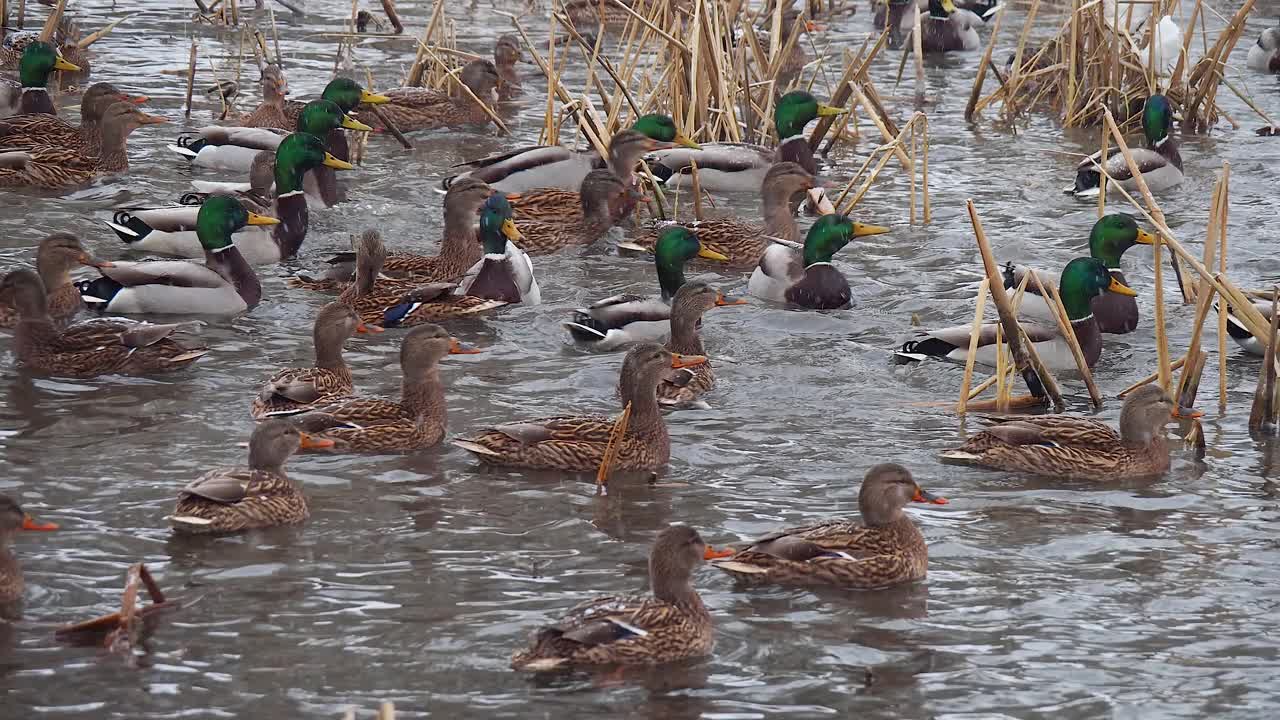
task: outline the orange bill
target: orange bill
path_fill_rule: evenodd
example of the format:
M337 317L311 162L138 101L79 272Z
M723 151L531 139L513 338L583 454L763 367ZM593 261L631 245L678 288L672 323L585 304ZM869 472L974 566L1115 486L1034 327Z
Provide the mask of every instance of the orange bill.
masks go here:
M707 544L704 551L704 560L711 560L720 559L733 556L736 552L728 548L719 550L718 550Z
M81 264L89 267L102 268L110 268L115 267L114 263L107 261L100 261L93 257L93 256L86 252L87 253L81 253L79 260Z
M22 530L29 531L52 531L58 529L58 525L50 522L39 522L29 515L25 515L23 519Z
M724 293L718 292L715 302L715 306L722 306L744 305L748 302L743 298L732 296L726 296Z
M144 104L150 101L149 97L145 95L129 96L131 95L123 94L121 96L122 100L136 104Z
M702 355L683 355L672 352L672 362L671 367L675 369L698 366L707 362L707 358Z
M306 433L300 433L300 448L305 449L325 449L335 447L335 441L331 439L315 437Z
M456 338L451 337L450 340L449 354L478 354L482 352L479 348L463 343Z
M948 504L949 501L944 497L935 495L917 486L915 493L912 498L912 502L936 504Z
M356 333L373 334L384 332L384 330L381 326L360 322L356 328Z

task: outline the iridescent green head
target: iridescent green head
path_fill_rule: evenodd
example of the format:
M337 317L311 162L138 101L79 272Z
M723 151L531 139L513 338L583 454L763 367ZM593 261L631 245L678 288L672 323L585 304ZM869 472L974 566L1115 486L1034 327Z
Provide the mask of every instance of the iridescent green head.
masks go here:
M1092 258L1077 258L1069 262L1062 272L1059 285L1061 298L1070 320L1074 321L1086 318L1092 313L1091 302L1093 298L1109 291L1128 296L1136 296L1134 291L1114 278L1100 259Z
M1166 96L1159 94L1149 96L1144 105L1142 116L1142 125L1145 137L1150 147L1158 147L1166 140L1173 124L1173 116L1170 104Z
M845 215L829 214L821 217L810 228L804 241L803 262L805 267L818 263L829 263L836 252L842 249L852 238L885 233L889 232L889 228L855 222Z
M298 117L297 126L297 131L311 134L324 139L331 130L341 127L361 131L371 131L370 127L351 118L335 103L324 99L312 101L306 104Z
M278 219L259 215L247 211L237 198L225 195L212 195L205 200L198 212L196 224L197 236L204 250L209 253L220 253L233 247L232 234L248 225L273 225L279 223Z
M513 212L509 202L503 193L495 193L490 196L481 209L479 227L485 254L505 254L507 241L517 242L522 237L512 217Z
M673 143L681 146L698 149L699 145L681 133L670 116L659 114L649 114L639 117L631 128L636 131L654 140Z
M338 77L331 81L322 92L321 98L334 102L344 113L353 111L360 103L373 104L381 104L389 102L389 97L369 92L353 80L345 77Z
M1125 251L1137 244L1152 245L1155 241L1155 236L1140 228L1133 217L1124 213L1113 213L1100 218L1094 225L1090 234L1089 244L1091 256L1100 260L1109 268L1118 268L1121 257Z
M684 267L687 262L695 257L724 261L728 258L720 253L705 247L695 233L682 226L674 225L661 232L654 248L656 267L663 298L669 300L684 283Z
M42 41L32 41L24 50L19 62L19 73L21 86L32 88L41 88L46 86L49 76L54 70L73 71L80 71L79 67L63 59L57 52L52 45Z
M777 100L775 108L775 127L779 141L802 134L805 127L810 121L822 116L832 116L843 114L843 110L820 103L810 92L797 90L784 95Z
M347 170L353 169L352 165L333 156L326 151L323 141L315 135L309 133L297 132L285 137L280 143L276 151L275 181L277 196L302 190L303 175L306 171L322 165L336 169Z

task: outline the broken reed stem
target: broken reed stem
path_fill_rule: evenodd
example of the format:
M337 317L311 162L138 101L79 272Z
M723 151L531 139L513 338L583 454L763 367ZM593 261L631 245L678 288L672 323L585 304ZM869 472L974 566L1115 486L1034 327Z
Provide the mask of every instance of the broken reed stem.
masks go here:
M608 438L596 479L598 490L602 495L607 493L607 482L627 429L632 407L632 403L628 402L615 422Z
M192 99L194 87L198 48L197 42L193 39L190 48L187 83L185 99L185 118L189 119L192 111Z
M48 16L43 26L39 35L39 40L46 43L51 43L57 28L65 11L66 0L58 0L58 1Z
M1225 297L1220 296L1224 302L1219 302L1217 339L1218 344L1219 378L1219 414L1225 413L1227 401L1227 320L1228 304ZM1227 234L1229 211L1230 164L1224 160L1222 174L1219 181L1222 187L1219 212L1218 235L1219 246L1218 250L1219 274L1225 278L1227 251Z
M1206 287L1207 292L1203 292L1198 299L1196 313L1192 331L1191 340L1184 358L1190 361L1185 365L1177 387L1177 395L1179 406L1189 408L1193 407L1205 361L1206 354L1201 348L1203 328L1214 296L1213 291Z
M1119 399L1123 399L1140 387L1152 383L1158 379L1157 373L1152 373L1142 379L1132 384L1120 392L1115 396ZM1169 365L1172 372L1184 367L1187 358L1183 356Z
M975 313L971 329L970 340L959 400L956 411L960 416L965 414L968 400L974 367L976 363L976 355L983 322L986 300L990 283L989 278L985 277L980 282L975 305Z
M1271 320L1264 359L1260 369L1249 420L1249 429L1254 432L1262 431L1267 425L1275 425L1277 405L1275 401L1276 375L1275 365L1277 334L1280 327L1280 285L1273 289L1271 309Z
M1003 16L1008 13L1001 11L997 15L988 44L978 68L977 74L965 109L964 115L966 122L973 122L977 103L981 95L987 67L991 64L991 59L998 36Z

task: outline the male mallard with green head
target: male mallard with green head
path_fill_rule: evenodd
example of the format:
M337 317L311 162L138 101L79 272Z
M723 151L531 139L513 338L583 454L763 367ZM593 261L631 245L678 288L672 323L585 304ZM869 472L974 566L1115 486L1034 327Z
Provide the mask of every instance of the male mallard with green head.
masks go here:
M512 217L512 208L504 195L495 192L485 203L481 210L479 232L485 255L468 270L459 287L459 294L511 303L539 304L541 299L539 288L529 256L515 243L522 241L522 236Z
M80 71L79 67L63 59L51 44L41 41L33 41L24 48L19 65L19 82L0 78L0 119L15 115L35 113L57 114L47 89L49 77L53 71Z
M748 292L759 297L809 309L837 309L847 307L851 300L851 291L846 278L832 263L833 256L853 238L890 232L888 228L855 222L846 216L832 214L822 216L810 227L801 250L778 244L771 245L765 252L748 283Z
M1140 118L1147 148L1130 147L1130 153L1139 172L1151 192L1158 192L1180 185L1184 177L1183 163L1176 140L1170 135L1173 125L1173 114L1168 98L1160 93L1147 98ZM1137 182L1123 155L1114 149L1103 163L1099 151L1078 164L1075 183L1063 191L1079 197L1097 197L1101 180L1099 162L1111 180L1107 182L1109 188L1117 186L1131 193L1138 193Z

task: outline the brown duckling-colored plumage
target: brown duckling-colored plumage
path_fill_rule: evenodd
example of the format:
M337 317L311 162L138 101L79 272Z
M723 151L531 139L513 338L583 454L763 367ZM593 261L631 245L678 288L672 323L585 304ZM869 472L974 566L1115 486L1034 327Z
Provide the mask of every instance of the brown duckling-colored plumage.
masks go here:
M390 99L389 103L379 106L379 111L403 132L470 125L484 125L491 122L491 117L484 109L459 88L452 94L424 88L401 87L381 93ZM500 81L500 75L493 63L487 60L473 60L461 69L457 78L483 103L492 105L495 100L495 93ZM360 105L361 120L378 130L385 130L379 118L371 112L364 112L368 106Z
M530 647L513 655L511 667L518 670L543 671L590 665L651 665L704 656L710 653L714 643L712 618L693 586L693 573L708 555L707 547L695 529L685 526L670 526L659 533L650 554L649 566L651 594L598 597L576 605L561 621L537 629L532 635Z
M86 184L99 174L121 172L128 169L127 138L135 129L147 125L168 122L164 117L145 114L130 102L116 102L110 106L103 120L101 132L101 149L99 155L86 155L83 150L72 146L40 145L13 152L0 152L0 187L35 187L49 189L57 189Z
M1126 398L1121 414L1119 434L1106 424L1093 419L1059 415L989 417L997 424L975 435L961 447L941 453L944 459L995 468L1055 477L1105 482L1130 478L1157 476L1167 471L1170 465L1169 451L1164 436L1164 427L1170 420L1175 403L1161 388L1153 384L1138 388Z
M291 122L286 111L286 97L289 91L287 79L279 66L273 63L265 66L261 75L262 103L251 112L230 120L229 125L245 127L286 129L290 130L295 127L295 123Z
M946 503L945 499L934 496L920 488L907 469L899 464L887 463L874 466L866 473L859 492L860 520L837 519L778 531L756 540L727 559L715 561L713 566L748 584L772 584L810 586L831 586L854 589L879 589L919 580L926 576L928 553L924 537L903 509L910 502Z
M197 344L178 342L178 336L187 326L183 324L159 325L116 318L98 319L77 323L59 331L50 316L45 288L38 275L28 270L16 270L6 275L0 285L0 302L17 308L20 318L16 326L14 346L17 359L25 366L51 375L89 377L112 373L139 375L177 370L186 367L207 353L207 349Z
M515 217L522 236L519 247L531 255L549 254L569 247L589 245L602 236L617 223L632 213L635 201L631 190L609 169L592 170L584 179L579 193L557 190L533 191L537 193L560 194L580 205L571 213L558 218L551 216L555 213L541 213L541 219L523 219Z
M315 355L315 366L307 368L291 368L280 371L267 381L253 401L251 412L253 419L260 420L272 415L293 414L349 396L353 390L352 376L342 354L342 345L356 332L377 332L382 329L362 323L354 310L340 302L333 302L323 307L316 317L313 329L313 344Z
M744 300L728 297L702 281L683 284L672 299L670 324L671 336L665 347L673 353L692 356L706 356L699 332L703 314L712 307L745 304ZM670 373L661 379L657 387L657 396L661 405L686 405L695 402L714 387L715 375L711 361Z
M502 466L577 472L595 472L600 465L615 423L613 419L601 416L566 416L531 420L494 426L468 438L455 440L453 444L472 453L484 463ZM670 439L656 398L656 387L661 378L672 369L690 368L705 362L706 357L674 355L659 345L647 343L636 346L626 356L620 372L619 392L623 406L631 403L631 415L612 467L620 471L637 470L655 471L664 467L670 458Z
M271 419L257 425L249 440L249 466L210 471L186 486L181 492L172 514L167 519L175 533L193 535L222 534L305 522L310 513L307 500L301 489L285 473L284 464L299 447L327 447L332 443L307 437L285 419Z
M51 523L41 523L26 515L18 504L6 496L0 495L0 618L17 618L20 614L20 603L24 594L25 585L20 564L9 548L10 541L15 533L26 530L56 530L57 526Z
M111 267L110 263L99 261L85 250L77 237L68 233L58 232L47 236L41 240L37 252L36 266L38 274L47 292L47 305L50 318L56 322L63 323L75 316L83 307L82 295L72 282L70 271L80 265L100 268ZM6 303L0 303L0 327L11 328L17 325L19 317L16 307Z
M103 119L109 107L117 102L127 102L138 103L146 100L146 96L132 97L122 92L110 83L100 82L88 87L81 100L81 123L78 127L58 116L45 113L36 113L11 116L0 121L0 149L13 150L52 146L74 150L86 156L96 156L102 153L102 141Z
M523 87L516 68L522 57L521 44L517 35L508 33L499 37L495 43L494 58L494 64L499 76L499 83L497 89L498 99L503 102L523 95Z
M356 452L399 452L417 450L437 445L443 439L447 418L447 405L438 367L439 361L448 354L468 354L479 352L465 347L438 325L428 324L416 327L406 335L401 347L400 358L403 377L401 399L397 401L358 397L321 406L294 418L297 425L320 439L333 440L335 451Z

